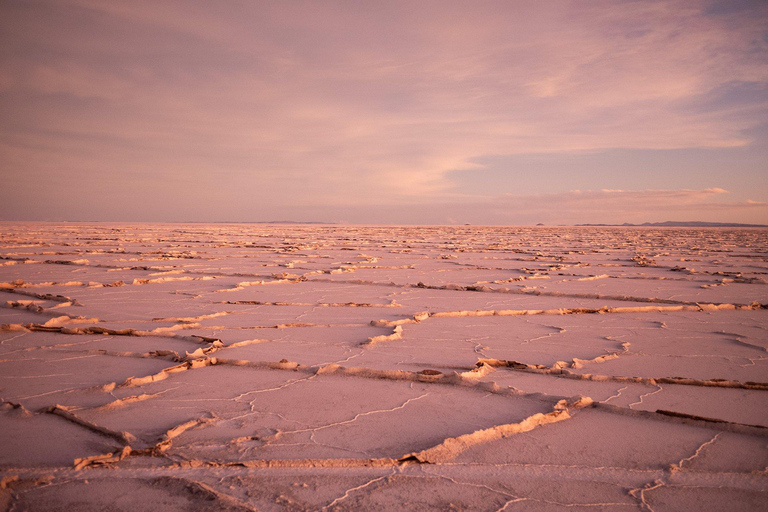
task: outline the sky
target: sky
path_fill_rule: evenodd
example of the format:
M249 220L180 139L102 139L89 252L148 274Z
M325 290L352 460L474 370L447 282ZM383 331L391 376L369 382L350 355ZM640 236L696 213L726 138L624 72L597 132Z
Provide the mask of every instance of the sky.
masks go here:
M768 224L768 2L739 0L515 1L452 0L324 1L2 0L0 14L0 220L185 221L302 221L383 224L484 224L505 225L696 221Z

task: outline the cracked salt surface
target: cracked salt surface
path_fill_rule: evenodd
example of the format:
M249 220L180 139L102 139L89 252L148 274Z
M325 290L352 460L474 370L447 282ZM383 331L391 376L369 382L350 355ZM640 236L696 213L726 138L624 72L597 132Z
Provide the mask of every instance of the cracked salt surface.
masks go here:
M166 509L193 510L349 510L402 508L424 510L595 510L768 510L768 353L768 232L759 229L409 228L346 226L34 224L3 224L0 235L0 507L16 510Z

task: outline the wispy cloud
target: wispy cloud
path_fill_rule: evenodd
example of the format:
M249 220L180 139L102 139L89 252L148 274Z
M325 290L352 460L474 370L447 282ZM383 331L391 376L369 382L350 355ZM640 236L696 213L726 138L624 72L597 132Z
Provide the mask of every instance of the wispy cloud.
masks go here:
M496 198L493 202L497 222L504 223L504 217L510 220L519 219L520 223L542 222L565 224L585 222L605 222L612 223L699 219L717 222L740 216L747 210L761 210L768 213L768 203L750 200L721 200L730 193L720 188L701 189L657 190L576 190L560 193L515 196L507 195Z

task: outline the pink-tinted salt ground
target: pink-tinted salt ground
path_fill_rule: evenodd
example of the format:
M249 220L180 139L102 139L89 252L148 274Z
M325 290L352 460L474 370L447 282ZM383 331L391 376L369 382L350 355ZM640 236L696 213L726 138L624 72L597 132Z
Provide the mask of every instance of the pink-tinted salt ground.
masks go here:
M11 510L524 510L768 510L768 310L768 231L759 229L670 229L294 226L276 225L81 224L0 224L0 508Z

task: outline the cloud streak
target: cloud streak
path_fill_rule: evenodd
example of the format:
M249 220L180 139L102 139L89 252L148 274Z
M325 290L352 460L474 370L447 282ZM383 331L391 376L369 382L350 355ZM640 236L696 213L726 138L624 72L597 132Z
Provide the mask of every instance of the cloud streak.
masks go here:
M734 218L744 221L752 215L765 215L768 211L768 203L754 200L728 200L729 191L718 188L703 189L653 190L576 190L558 193L523 195L508 194L491 198L481 203L466 203L461 210L466 216L456 218L457 222L483 223L482 218L488 218L492 224L529 224L541 222L549 224L600 223L625 223L659 222L667 220L701 220L720 223L723 219ZM443 205L444 211L449 211L450 205Z

